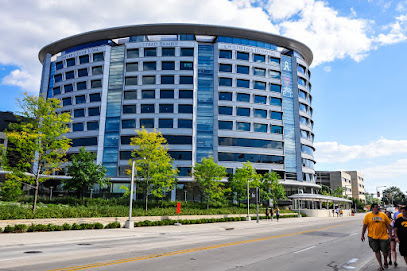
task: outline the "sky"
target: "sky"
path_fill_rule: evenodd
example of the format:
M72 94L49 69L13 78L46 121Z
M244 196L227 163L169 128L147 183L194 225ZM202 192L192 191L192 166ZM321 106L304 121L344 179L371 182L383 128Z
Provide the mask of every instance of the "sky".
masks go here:
M295 39L307 45L313 51L314 59L311 68L312 97L313 95L316 170L358 170L364 175L366 192L375 193L378 186L397 186L406 194L407 186L407 92L404 80L407 69L407 0L346 0L334 1L312 0L166 0L69 0L0 0L0 37L0 111L18 111L16 98L21 98L24 92L38 95L41 75L41 65L38 59L38 50L50 43L69 36L98 29L137 24L168 23L193 23L239 27L267 32Z

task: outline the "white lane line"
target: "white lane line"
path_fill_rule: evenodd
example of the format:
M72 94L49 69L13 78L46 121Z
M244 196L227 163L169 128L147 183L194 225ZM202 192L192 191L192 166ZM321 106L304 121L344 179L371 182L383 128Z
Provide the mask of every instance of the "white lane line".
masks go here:
M358 234L357 232L353 233L349 235L350 236Z
M353 258L349 260L346 264L342 266L344 269L351 270L356 269L355 267L348 265L351 264L355 263L360 259L356 258Z
M311 249L315 247L316 246L312 246L307 248L294 252L294 253L298 253Z

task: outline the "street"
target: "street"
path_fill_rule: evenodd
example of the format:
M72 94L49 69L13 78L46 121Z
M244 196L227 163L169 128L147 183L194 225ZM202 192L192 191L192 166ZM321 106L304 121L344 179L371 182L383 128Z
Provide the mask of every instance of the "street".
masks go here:
M360 270L373 259L374 255L367 243L360 242L360 236L363 214L354 217L304 218L292 218L280 219L280 222L261 221L235 222L207 224L124 229L14 234L0 234L0 270L141 270L270 270ZM400 266L404 267L403 261L399 259Z

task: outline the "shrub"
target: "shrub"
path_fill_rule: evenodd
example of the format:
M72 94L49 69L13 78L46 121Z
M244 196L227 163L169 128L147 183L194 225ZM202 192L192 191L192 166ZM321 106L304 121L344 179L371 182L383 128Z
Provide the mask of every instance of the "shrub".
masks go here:
M108 224L104 227L107 229L112 228L120 228L120 223L118 222L113 222Z
M14 227L9 225L7 225L4 230L5 233L10 233L14 231Z
M55 225L55 226L54 230L57 231L63 231L64 229L63 225Z
M104 227L102 223L97 222L97 223L94 224L94 228L97 229L103 229Z
M3 230L0 226L0 232L4 231Z
M72 227L70 224L66 223L65 222L62 226L64 230L71 230L71 226Z
M81 230L82 229L81 226L76 223L73 223L71 227L71 230Z
M50 223L50 224L47 225L47 231L55 231L56 229L56 225Z
M18 224L14 226L14 232L26 232L28 228L28 226L24 224Z

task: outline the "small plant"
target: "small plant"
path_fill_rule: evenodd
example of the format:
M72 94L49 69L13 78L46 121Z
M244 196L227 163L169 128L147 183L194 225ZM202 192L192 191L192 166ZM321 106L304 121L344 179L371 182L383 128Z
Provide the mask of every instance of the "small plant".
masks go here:
M0 232L4 231L3 230L0 226Z
M56 229L56 225L50 223L50 224L47 225L47 231L55 231Z
M64 230L71 230L71 226L72 227L70 224L66 223L65 222L62 226Z
M120 228L120 223L116 221L117 222L114 222L110 223L105 226L106 229L113 228Z
M9 225L7 225L4 230L5 233L10 233L14 231L14 227Z
M24 224L18 224L14 226L14 232L20 232L18 233L26 232L28 228L28 226Z
M73 223L71 227L71 230L81 230L82 229L80 225L76 223Z
M103 229L104 227L102 223L97 222L97 223L94 224L94 228L97 229Z

